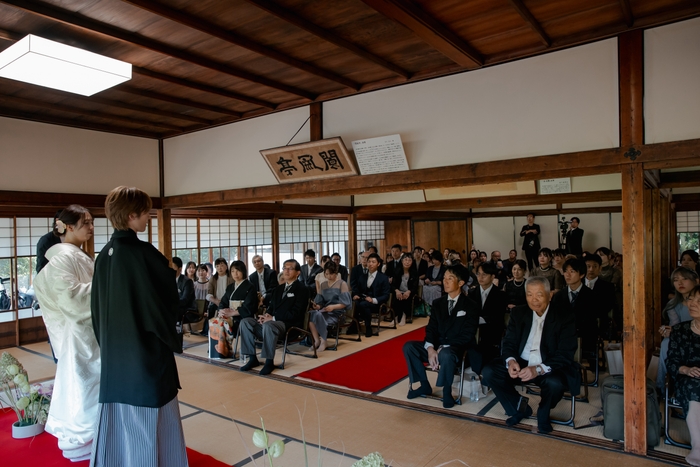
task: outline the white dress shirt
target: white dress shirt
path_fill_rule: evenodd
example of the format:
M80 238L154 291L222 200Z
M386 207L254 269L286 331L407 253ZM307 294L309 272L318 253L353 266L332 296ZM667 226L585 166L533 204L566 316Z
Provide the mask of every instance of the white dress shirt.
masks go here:
M585 285L592 290L593 290L598 279L598 277L594 278L596 279L589 280L587 277L585 280Z
M481 297L481 301L482 307L483 307L487 299L490 292L493 287L493 284L492 284L486 289L485 290L480 287Z
M533 316L532 324L529 335L520 357L524 360L528 361L528 366L535 366L540 365L546 374L551 371L550 367L542 363L542 359L540 347L543 328L549 308L549 305L542 316L538 316L536 312L532 310ZM507 368L510 360L516 360L513 357L509 357L506 361L506 366Z
M572 291L570 287L568 286L567 285L568 293L568 297L571 304L572 300L572 292L580 293L581 290L583 286L583 282L582 281L579 285L579 287L575 290Z

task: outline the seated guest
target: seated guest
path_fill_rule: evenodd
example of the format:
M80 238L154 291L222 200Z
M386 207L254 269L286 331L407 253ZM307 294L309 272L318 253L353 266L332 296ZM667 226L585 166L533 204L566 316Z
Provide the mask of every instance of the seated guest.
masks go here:
M197 267L196 263L192 261L189 261L185 266L185 276L195 282L197 281L196 271Z
M539 266L530 271L530 276L546 277L550 284L550 288L552 295L560 290L564 287L564 281L563 276L559 271L552 267L551 261L553 256L551 250L545 247L540 250L538 257Z
M358 314L358 321L363 320L365 324L365 337L370 337L373 335L371 322L373 313L378 313L380 306L388 301L390 294L390 285L387 277L379 271L380 263L380 257L375 252L369 255L367 262L368 269L367 280L358 284L358 293L352 296L357 305L356 310Z
M478 251L474 249L473 248L470 252L468 261L467 266L469 271L472 272L474 269L474 260L478 259L479 255Z
M331 260L337 264L338 266L338 273L343 281L346 282L348 281L348 271L346 267L347 266L342 265L341 262L341 255L336 252L331 255Z
M384 272L389 279L390 284L391 283L395 274L401 267L402 249L400 244L394 244L391 248L390 253L391 257L387 256L387 261L385 267Z
M514 249L510 250L508 258L503 262L503 269L506 274L507 280L513 279L512 268L516 264L517 256L517 251ZM503 286L505 284L499 284Z
M516 384L531 383L541 387L541 400L537 414L538 430L542 433L548 433L553 430L549 416L550 411L561 399L567 387L574 397L580 392L580 374L574 362L574 356L577 346L575 316L566 310L557 309L550 302L549 282L545 277L529 277L526 282L527 306L519 307L512 310L501 356L486 366L483 371L483 382L492 388L496 397L509 417L506 421L508 426L513 426L533 413L528 404L528 398L521 396L515 388Z
M477 279L479 286L469 291L468 296L479 306L480 324L479 350L485 362L489 362L500 354L500 348L505 326L505 313L507 309L507 294L494 285L494 281L497 272L495 266L488 261L479 265L477 269Z
M691 250L686 250L681 253L680 260L681 266L696 272L700 276L700 256L697 251Z
M519 259L514 262L511 271L513 277L512 280L506 282L504 289L507 297L507 308L509 311L517 306L527 305L524 285L525 281L524 275L527 268L527 263L523 259Z
M407 395L408 399L430 395L433 391L427 379L424 363L428 363L432 370L438 370L437 386L443 387L443 407L447 408L454 407L455 401L451 392L456 366L460 363L465 351L476 346L476 334L478 327L479 316L478 305L460 292L465 280L460 275L467 269L448 266L444 274L443 283L446 294L434 302L433 310L430 316L423 341L409 341L404 344L403 352L406 359L411 387ZM416 382L421 383L417 389L412 388Z
M315 282L316 275L323 272L323 268L316 263L316 252L312 249L308 249L304 254L305 264L301 268L300 280L309 290L315 292L316 285Z
M500 251L496 250L491 253L491 258L490 263L494 265L496 269L496 274L494 279L494 283L498 288L502 288L504 283L506 282L508 278L501 259L501 255Z
M273 293L268 311L256 319L252 317L242 318L240 325L241 354L250 358L240 371L247 371L260 365L256 356L255 337L262 340L261 358L265 359L265 363L260 372L261 375L269 375L274 369L274 358L277 341L291 327L302 327L308 307L308 288L298 279L302 268L296 260L291 259L284 262L282 271L284 283L277 286Z
M205 264L201 264L197 267L195 275L196 275L197 279L194 283L195 300L206 300L206 296L208 292L208 286L209 282L208 275L208 270Z
M278 286L277 272L265 266L263 258L259 254L252 257L252 262L255 270L248 278L250 282L260 294L263 298L263 305L267 306L274 290Z
M428 261L425 259L423 259L424 250L420 246L416 246L413 251L414 262L415 262L418 274L419 281L425 280L425 275L427 271L428 267Z
M599 333L598 326L598 311L595 307L595 298L593 292L582 283L586 273L586 266L584 262L574 257L565 261L562 266L566 287L553 296L552 301L556 309L567 309L575 315L577 332L577 336L581 339L581 351L595 352Z
M210 277L208 284L208 289L206 299L209 303L207 317L204 321L204 325L200 335L208 335L209 320L214 317L217 311L220 300L223 296L227 288L233 281L229 273L227 260L223 258L219 258L215 260L215 267L216 272Z
M485 251L481 251L479 254L479 259L481 263L489 262L488 261L488 256L486 252Z
M563 265L567 255L565 250L561 248L558 248L552 251L552 259L551 263L552 267L558 271L563 274Z
M326 264L331 261L331 257L327 255L322 255L320 266L322 270L315 276L315 288L311 296L315 297L315 293L319 290L322 283L326 282L326 278L323 273L323 269Z
M254 317L258 303L256 287L246 278L247 272L245 264L238 260L232 263L230 269L233 281L227 288L219 303L217 315L209 321L210 337L213 344L210 348L210 358L217 358L228 357L232 355L232 342L237 333L241 318Z
M688 464L695 466L700 466L700 286L696 286L689 293L687 303L691 320L674 326L670 339L666 365L673 384L675 396L683 407L691 440L691 451L685 459Z
M424 282L423 289L423 301L430 306L432 306L433 301L441 297L443 292L442 281L446 267L443 264L443 255L437 250L432 253L431 258L432 265L428 268Z
M324 266L324 274L327 280L321 284L319 292L316 296L312 305L313 309L309 311L309 327L314 339L314 346L320 352L325 350L327 346L327 328L338 323L349 309L352 305L352 301L349 288L346 282L341 279L338 270L338 264L332 261L328 261Z
M359 260L359 264L353 267L350 274L350 281L349 283L351 291L351 296L359 295L360 285L361 283L366 282L366 278L368 270L367 265L367 260L370 254L369 250L361 253Z
M402 256L400 269L396 269L394 277L391 283L391 293L392 297L391 306L395 313L398 326L405 326L406 316L410 312L412 304L418 290L418 275L413 256L407 253Z
M176 273L176 280L179 296L179 316L183 318L187 311L196 310L197 306L195 301L194 286L193 281L181 273L183 266L182 260L178 257L173 257L171 262Z
M605 247L600 247L594 253L601 257L602 265L599 278L613 284L615 288L616 300L616 308L613 315L613 320L617 329L622 329L622 312L623 308L622 285L623 276L622 274L622 270L614 267L614 252Z
M613 311L616 305L615 290L612 284L603 280L599 280L599 276L602 262L599 256L591 253L584 253L584 259L587 270L585 281L585 285L593 291L594 305L598 317L600 334L605 338L610 338L614 335L611 326L611 320Z

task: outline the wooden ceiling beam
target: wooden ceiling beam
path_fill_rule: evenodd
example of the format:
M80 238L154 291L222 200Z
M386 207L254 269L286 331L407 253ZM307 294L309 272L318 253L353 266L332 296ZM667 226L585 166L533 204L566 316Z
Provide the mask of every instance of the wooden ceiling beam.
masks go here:
M162 17L200 31L256 53L322 78L341 84L357 91L360 87L356 82L321 68L260 44L245 37L183 12L149 0L121 0Z
M403 203L354 207L357 215L389 213L395 214L415 212L463 209L540 205L610 201L621 201L621 190L606 191L542 195L515 195L459 199L423 202L419 203Z
M292 11L284 8L269 0L245 0L250 3L267 12L291 24L324 40L348 51L364 59L372 62L406 79L411 78L411 73L392 63L378 56L339 36L334 34L299 16Z
M333 179L332 185L321 180L192 194L167 197L164 202L165 208L181 208L201 206L216 206L291 199L313 196L337 196L376 193L399 192L413 190L536 180L543 178L569 177L620 172L620 166L634 161L625 156L627 149L611 148L554 155L495 161L397 172L390 177L385 174L364 175ZM676 160L687 166L697 165L700 155L700 139L644 145L636 147L635 161L647 164L662 161Z
M276 104L266 101L227 90L204 84L199 83L165 74L140 67L132 66L132 73L158 80L167 82L181 86L202 91L239 101L248 103L273 110L277 108Z
M155 139L175 135L173 131L160 133L147 131L140 129L136 129L129 127L123 127L114 125L100 124L92 122L62 118L29 112L0 106L0 116L38 122L83 129L133 136Z
M236 68L224 63L218 62L207 57L189 52L101 22L96 21L75 13L31 0L0 0L0 2L11 5L19 9L39 15L46 18L106 36L169 56L232 76L264 86L308 99L313 101L316 97L313 93L240 69Z
M619 0L620 5L625 23L629 27L633 27L635 19L634 18L629 0Z
M686 172L682 172L660 173L660 182L659 187L660 189L677 188L700 187L700 171L690 171Z
M406 0L361 0L366 4L383 15L405 26L425 42L456 63L468 68L481 67L484 63L482 55L474 48L447 27L428 14L416 5Z
M535 31L539 38L547 48L551 46L551 40L546 33L542 27L530 11L524 4L522 0L508 0L511 4L530 27Z
M240 118L242 113L220 107L180 98L144 89L123 85L115 88L116 91L123 92L148 98L176 104L192 108L201 109L207 111Z
M127 123L136 124L145 126L158 127L170 130L183 131L182 127L166 123L153 122L149 121L140 121L130 117L103 112L90 110L84 108L71 106L64 103L57 104L7 95L0 95L0 102L5 102L9 104L24 106L31 106L46 110L73 113L84 117L89 116Z

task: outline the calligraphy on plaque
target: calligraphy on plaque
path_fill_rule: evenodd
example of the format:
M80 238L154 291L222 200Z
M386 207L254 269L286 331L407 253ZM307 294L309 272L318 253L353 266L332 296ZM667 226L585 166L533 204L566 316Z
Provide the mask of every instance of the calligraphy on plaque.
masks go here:
M354 175L358 173L355 164L340 137L329 138L329 139L263 150L259 151L275 176L280 183L287 183L318 179L333 178Z
M399 134L387 136L354 141L352 143L356 159L362 175L393 172L409 170L400 135Z

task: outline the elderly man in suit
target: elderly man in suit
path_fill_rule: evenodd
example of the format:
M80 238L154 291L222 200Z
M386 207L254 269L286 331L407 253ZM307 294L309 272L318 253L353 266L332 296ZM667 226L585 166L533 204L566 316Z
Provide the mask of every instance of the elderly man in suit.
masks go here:
M561 399L567 387L574 397L580 390L580 374L574 360L574 355L577 347L576 330L576 323L574 314L566 309L557 309L554 304L550 304L550 287L547 278L534 276L527 279L526 290L527 306L516 307L512 311L503 346L501 357L494 360L483 369L483 381L493 389L495 395L509 417L505 422L511 427L533 413L528 404L528 398L521 396L515 388L515 384L532 383L541 388L541 399L537 413L538 431L546 434L553 430L549 415L550 411Z
M255 338L262 339L263 343L261 357L265 359L265 363L260 372L261 375L268 375L274 370L274 358L277 341L282 334L292 327L302 327L309 300L308 289L298 279L301 267L296 260L291 259L284 262L283 267L283 275L284 283L276 287L271 298L268 312L256 318L245 318L240 322L241 354L249 357L249 361L240 370L247 371L261 364L256 357Z
M368 256L367 264L368 270L366 280L359 281L357 291L353 290L353 299L356 303L356 309L360 319L364 321L365 325L365 337L369 337L373 336L371 318L373 313L377 313L381 305L388 301L390 294L390 285L387 276L378 270L381 262L379 255L374 252Z
M278 276L277 272L269 268L265 267L263 258L259 255L254 255L252 260L255 271L249 276L249 280L260 294L263 296L263 304L267 306L275 288L278 286Z
M411 399L421 396L426 396L432 394L432 389L427 379L424 363L428 363L432 370L438 370L437 386L443 386L443 407L450 408L455 404L451 389L456 367L461 360L466 350L475 348L479 317L479 307L475 302L461 293L461 289L464 284L464 268L448 266L443 279L445 295L433 302L433 309L426 330L426 338L422 341L409 341L404 345L403 350L409 371L409 379L412 388L416 382L421 383L417 389L410 388L406 398Z
M505 323L504 318L508 303L508 298L505 292L495 285L494 280L498 272L496 266L490 262L480 263L476 270L479 286L469 291L468 296L479 306L480 324L480 337L479 350L485 362L489 362L500 354L500 349Z

